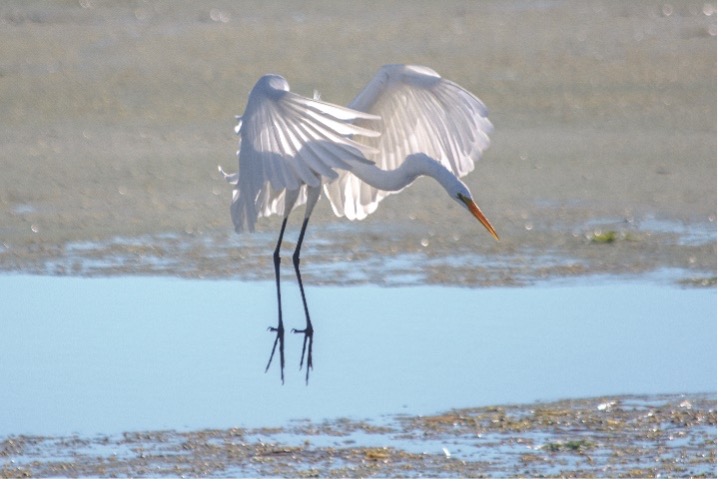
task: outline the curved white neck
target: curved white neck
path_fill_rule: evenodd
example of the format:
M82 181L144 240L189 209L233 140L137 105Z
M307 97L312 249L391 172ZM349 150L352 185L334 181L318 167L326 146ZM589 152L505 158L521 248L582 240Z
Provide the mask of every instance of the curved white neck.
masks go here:
M412 183L418 176L425 175L433 178L438 182L450 193L460 181L454 174L444 167L441 163L422 153L418 153L407 156L403 163L395 170L384 170L373 164L353 164L350 171L367 184L381 190L392 192L401 190Z

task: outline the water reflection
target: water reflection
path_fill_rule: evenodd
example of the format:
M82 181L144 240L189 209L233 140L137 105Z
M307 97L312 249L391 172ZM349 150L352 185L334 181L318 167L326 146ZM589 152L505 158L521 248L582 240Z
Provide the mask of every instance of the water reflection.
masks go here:
M457 407L622 393L716 392L716 289L684 289L658 284L625 282L617 285L474 289L432 286L385 288L376 286L306 287L315 327L314 364L310 385L305 387L303 374L294 370L300 360L301 336L286 336L287 373L284 387L277 372L263 373L273 336L264 330L275 322L274 284L268 282L198 281L148 277L99 279L31 276L2 276L0 282L4 320L0 326L0 388L3 393L0 434L114 433L130 430L279 425L297 418L374 417L391 413L426 414ZM290 282L284 286L286 327L304 327L301 298Z

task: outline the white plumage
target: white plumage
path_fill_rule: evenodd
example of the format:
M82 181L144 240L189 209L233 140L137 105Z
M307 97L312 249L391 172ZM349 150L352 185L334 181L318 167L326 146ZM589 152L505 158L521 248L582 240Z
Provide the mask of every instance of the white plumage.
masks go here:
M253 230L257 216L289 215L287 204L296 207L307 201L307 188L322 185L336 215L360 220L376 210L380 201L389 194L400 191L419 175L428 172L418 172L407 182L407 176L392 185L395 189L378 189L377 184L388 184L389 179L377 181L385 173L399 169L409 155L422 153L439 163L457 178L468 174L489 144L488 134L493 130L484 104L471 93L426 67L403 65L385 65L346 108L291 93L285 79L277 75L264 75L251 91L246 109L236 129L240 137L238 174L222 174L235 186L231 211L236 230ZM370 170L359 167L371 161L378 169Z
M496 232L474 201L469 189L459 178L470 172L489 143L488 135L492 129L485 107L478 98L453 82L443 79L433 70L421 66L387 65L382 68L347 108L293 94L284 78L271 74L262 76L250 92L246 109L239 121L236 131L240 137L238 174L222 174L234 186L231 213L236 231L253 230L258 216L283 215L283 220L273 257L274 261L278 308L278 325L270 328L277 335L266 369L270 366L277 346L280 354L281 380L284 366L284 334L280 282L280 249L289 214L294 207L306 203L305 215L292 259L300 289L306 318L306 328L295 332L304 334L301 368L304 362L307 346L306 383L312 366L313 330L299 268L301 247L311 213L323 188L336 215L361 220L374 211L383 198L408 186L420 175L430 176L442 186L453 200L466 209L497 239Z
M235 185L231 213L237 232L246 229L253 231L257 217L275 214L286 215L286 200L298 198L295 206L306 202L307 187L314 188L339 177L335 169L349 169L353 163L370 163L366 158L375 150L354 140L350 136L379 136L378 132L354 125L351 121L362 119L370 120L378 117L291 93L284 78L273 74L263 76L252 89L245 112L240 118L236 131L240 135L239 156L239 173L225 175L226 179Z
M408 156L415 153L423 153L439 162L457 177L463 177L474 169L474 164L489 145L489 134L492 130L485 105L476 97L458 85L441 77L429 67L398 65L388 65L383 67L348 106L353 109L379 116L380 120L362 120L355 124L381 132L381 136L362 140L367 145L377 150L368 157L382 170L398 169ZM385 191L377 189L361 180L351 172L343 171L337 180L325 186L325 191L332 204L335 214L353 219L362 219L376 210L379 203L384 197L397 191Z

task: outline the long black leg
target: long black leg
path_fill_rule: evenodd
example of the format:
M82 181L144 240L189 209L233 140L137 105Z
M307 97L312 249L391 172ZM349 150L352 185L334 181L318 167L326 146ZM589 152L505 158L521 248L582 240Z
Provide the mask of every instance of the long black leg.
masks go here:
M265 371L267 372L270 366L277 346L279 346L279 350L281 374L281 380L284 384L284 330L282 314L280 278L280 249L288 217L283 220L276 248L273 257L275 269L275 275L277 296L278 316L278 323L277 327L269 327L269 331L274 331L276 336L268 363Z
M293 329L292 333L303 333L304 337L300 364L300 368L302 369L307 348L306 377L306 384L308 383L309 377L309 372L312 368L312 356L313 334L313 328L309 314L300 271L300 251L305 234L309 218L305 218L302 226L297 244L292 258L300 290L304 308L306 320L306 327L302 330Z

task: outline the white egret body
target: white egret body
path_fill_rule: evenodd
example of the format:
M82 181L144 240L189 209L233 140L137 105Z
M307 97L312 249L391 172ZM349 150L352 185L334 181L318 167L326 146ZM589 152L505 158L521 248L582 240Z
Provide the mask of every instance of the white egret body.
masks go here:
M279 344L282 380L284 364L284 330L282 316L280 286L280 247L289 214L294 207L306 204L305 215L293 258L306 316L306 329L293 331L305 334L301 359L302 368L307 346L306 383L312 364L313 331L299 269L300 250L310 216L323 187L335 214L354 220L363 218L375 211L383 198L408 186L420 175L433 177L457 203L469 210L497 240L495 230L476 204L468 188L459 178L470 172L489 143L488 135L492 129L484 104L475 96L456 84L440 77L435 71L422 66L388 65L383 67L347 108L292 93L285 79L277 75L264 75L250 92L246 109L239 121L236 130L240 137L238 174L223 175L234 186L231 213L236 231L253 230L258 216L283 215L280 234L274 254L278 307L278 325L270 329L277 333L266 371Z

